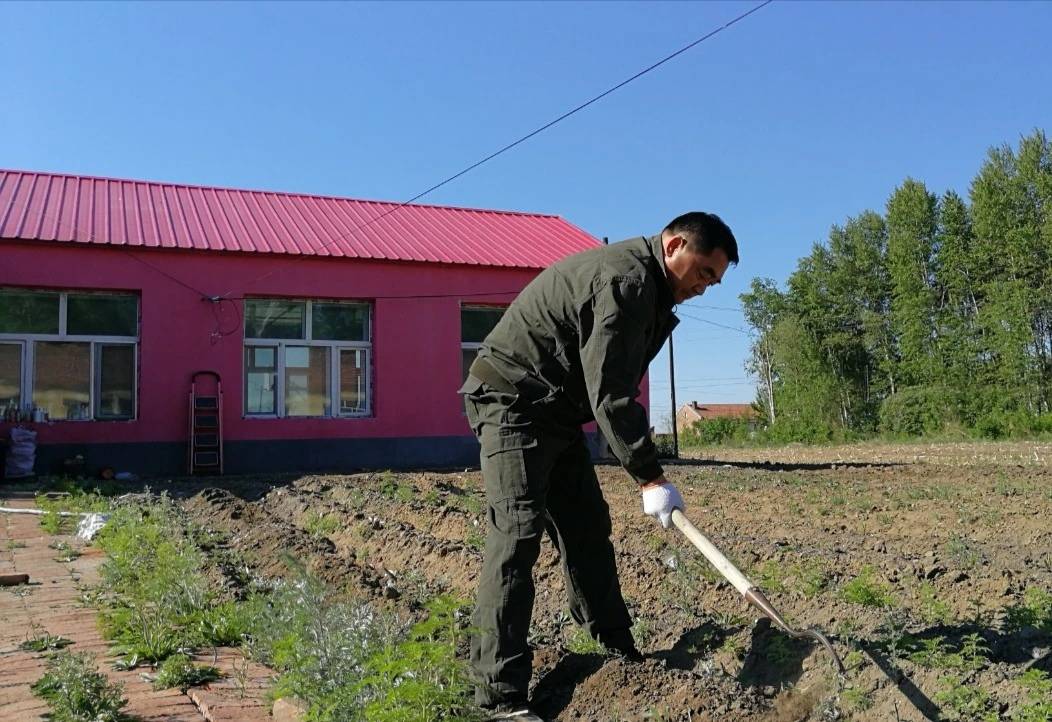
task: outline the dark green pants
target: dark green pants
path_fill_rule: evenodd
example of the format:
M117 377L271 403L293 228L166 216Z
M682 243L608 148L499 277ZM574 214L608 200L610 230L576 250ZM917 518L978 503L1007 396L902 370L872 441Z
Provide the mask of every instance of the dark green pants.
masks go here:
M605 642L630 639L631 620L621 593L610 536L610 518L581 429L538 422L535 410L518 408L518 397L470 382L464 388L467 417L481 444L481 465L488 509L488 530L473 622L475 630L471 645L471 661L476 677L476 701L483 706L525 703L532 670L532 653L527 643L535 592L532 569L539 555L542 534L546 530L560 553L572 617L595 638Z

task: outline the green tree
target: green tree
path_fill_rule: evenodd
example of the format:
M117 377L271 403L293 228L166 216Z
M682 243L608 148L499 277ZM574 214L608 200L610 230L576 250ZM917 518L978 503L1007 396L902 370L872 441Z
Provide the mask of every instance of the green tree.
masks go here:
M775 376L773 359L774 349L772 338L772 331L779 316L784 313L785 298L771 278L754 278L751 283L749 292L741 294L739 298L743 306L745 319L756 331L750 350L750 356L746 363L746 370L757 377L760 382L758 405L766 411L769 423L774 424L776 420L776 407L774 394Z
M924 385L936 378L935 338L934 249L936 230L936 197L920 182L908 178L890 197L887 204L887 262L891 292L890 307L890 322L897 344L900 385Z

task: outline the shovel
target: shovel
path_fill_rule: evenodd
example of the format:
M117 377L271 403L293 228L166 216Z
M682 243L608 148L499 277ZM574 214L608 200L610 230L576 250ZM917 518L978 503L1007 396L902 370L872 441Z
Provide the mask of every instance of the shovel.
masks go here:
M723 576L744 596L745 600L758 609L785 633L795 638L808 638L818 642L831 654L835 662L841 679L846 675L845 667L826 636L815 629L796 630L790 627L767 599L762 591L728 560L722 552L711 543L707 537L698 530L678 508L673 510L671 517L673 523Z

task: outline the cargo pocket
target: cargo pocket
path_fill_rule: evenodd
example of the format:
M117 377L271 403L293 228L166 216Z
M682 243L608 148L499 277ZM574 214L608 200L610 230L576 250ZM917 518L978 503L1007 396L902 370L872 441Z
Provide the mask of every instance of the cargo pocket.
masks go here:
M503 427L485 427L483 433L483 456L487 467L483 469L485 477L487 498L492 502L509 498L521 499L530 496L530 483L527 462L528 450L535 448L539 443L534 435L519 430ZM486 433L492 428L492 433Z

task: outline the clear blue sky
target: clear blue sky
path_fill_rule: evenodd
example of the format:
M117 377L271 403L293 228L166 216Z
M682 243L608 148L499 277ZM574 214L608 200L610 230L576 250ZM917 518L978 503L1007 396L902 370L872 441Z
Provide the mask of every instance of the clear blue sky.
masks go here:
M754 6L747 3L472 3L349 4L161 3L0 3L0 166L403 201ZM1037 127L1052 131L1052 3L810 3L779 1L532 140L427 197L427 202L556 213L596 235L615 239L655 232L680 211L698 209L719 212L737 232L743 263L686 312L725 325L742 326L737 297L755 275L784 281L799 258L835 224L868 208L881 209L892 189L908 175L923 180L935 191L966 190L989 146L1017 140ZM676 335L678 401L749 402L755 394L743 370L748 338L686 317ZM652 367L653 419L668 415L667 357L661 355Z

